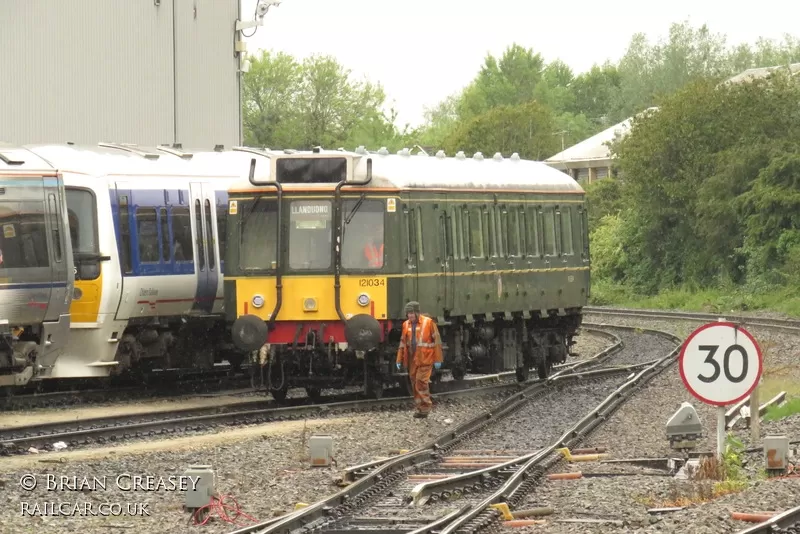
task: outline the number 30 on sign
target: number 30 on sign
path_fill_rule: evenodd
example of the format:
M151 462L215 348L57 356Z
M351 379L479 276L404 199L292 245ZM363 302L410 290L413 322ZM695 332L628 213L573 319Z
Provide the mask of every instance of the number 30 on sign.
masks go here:
M753 336L744 329L732 323L721 321L704 325L694 331L684 342L679 358L680 374L684 384L690 393L704 403L717 406L724 406L734 404L747 397L757 385L762 373L763 360L761 350Z

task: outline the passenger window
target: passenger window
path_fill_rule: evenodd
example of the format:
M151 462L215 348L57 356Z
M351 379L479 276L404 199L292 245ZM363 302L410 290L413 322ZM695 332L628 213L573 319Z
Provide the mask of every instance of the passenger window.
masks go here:
M571 213L571 208L567 207L562 209L560 214L561 224L561 249L562 255L574 255L573 244L572 224Z
M556 256L556 250L555 217L553 208L546 208L541 212L542 220L543 239L544 247L544 254L547 256Z
M120 231L121 265L124 273L131 273L132 271L130 229L130 224L128 200L128 196L124 195L119 197L119 207Z
M207 198L205 202L206 236L206 240L208 248L209 265L209 269L213 271L215 268L216 263L215 248L216 244L213 238L213 221L211 215L211 207L210 202Z
M59 264L62 260L61 226L61 219L55 195L51 193L48 195L50 222L51 220L51 234L53 242L53 246L55 261Z
M470 241L471 257L475 259L478 258L485 258L484 249L483 214L479 207L475 206L469 210L469 221Z
M415 227L415 231L417 240L418 254L419 261L424 261L424 246L422 229L421 224L422 215L421 212L421 206L416 207Z
M176 262L190 261L194 260L193 251L191 226L189 209L185 207L173 207L171 211L174 257Z
M166 208L159 208L159 223L161 235L162 259L165 262L170 263L171 261L170 239L168 221L168 216Z
M135 215L137 231L139 259L140 263L156 263L160 262L158 232L155 208L136 208Z
M519 228L519 217L520 211L513 209L507 212L507 222L506 229L507 249L509 257L521 257L521 248Z
M198 252L199 268L200 272L205 270L205 253L203 245L203 238L202 215L200 200L196 198L195 203L195 212L196 240Z

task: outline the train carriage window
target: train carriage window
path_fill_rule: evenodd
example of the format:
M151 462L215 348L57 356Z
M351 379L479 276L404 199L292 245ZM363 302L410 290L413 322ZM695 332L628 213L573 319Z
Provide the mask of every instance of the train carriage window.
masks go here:
M242 213L239 252L239 267L243 270L274 270L277 266L277 232L278 226L276 201L262 197L248 201L239 201L242 205L240 213Z
M522 248L521 248L519 228L519 211L512 209L506 213L507 221L506 228L507 250L506 248L509 257L520 257Z
M561 250L562 255L570 256L574 254L573 243L572 214L571 208L565 207L560 210Z
M424 261L424 244L422 228L422 209L420 205L416 209L415 225L415 229L418 251L418 257L420 261Z
M224 204L216 206L217 230L217 238L220 263L222 265L224 261L226 249L227 227L227 208Z
M554 256L557 254L556 247L555 220L555 215L554 210L551 206L541 211L542 219L542 227L544 250L544 254L547 256Z
M135 215L137 231L139 259L140 263L158 263L160 259L157 221L155 208L136 208Z
M48 208L51 227L51 234L53 242L54 259L59 264L62 260L61 226L60 222L61 219L55 194L50 193L48 196Z
M379 200L365 200L359 204L358 199L344 201L342 212L342 267L346 269L367 270L380 269L384 266L385 256L384 213L384 203Z
M99 250L97 232L95 195L90 191L85 189L66 188L65 196L67 207L67 219L73 256L78 257L82 254L93 255L99 254ZM76 266L76 279L83 280L93 280L98 278L100 274L100 266L98 262L84 262ZM126 264L121 257L121 265L126 272L130 272L130 263ZM129 245L126 250L130 250Z
M210 201L206 198L204 207L206 223L206 240L208 248L208 262L210 270L215 270L216 262L215 248L216 244L213 235L213 222L211 214L211 208Z
M199 271L205 271L205 251L203 245L203 238L202 215L200 200L196 198L195 203L195 221L196 237L195 241L197 246L198 255Z
M47 240L47 232L44 203L40 201L0 201L0 208L0 266L0 270L5 269L49 267L49 258ZM19 279L25 279L23 274Z
M332 264L332 203L328 200L295 200L290 202L289 256L289 267L294 270L316 270L329 269Z
M526 213L527 224L526 229L527 252L528 256L541 256L541 246L540 246L538 210L532 207L529 207Z
M578 215L580 219L581 223L581 231L582 253L583 258L588 259L590 255L588 233L588 218L587 211L584 206L578 207Z
M469 209L469 218L468 222L469 226L469 233L471 257L475 259L480 258L485 258L484 249L484 228L483 221L484 219L482 210L476 206Z
M193 244L191 228L191 218L189 208L185 207L173 207L171 210L171 219L173 238L173 243L174 257L176 262L193 261Z
M162 257L162 261L169 263L171 262L171 252L169 231L167 210L163 207L159 209L159 222L161 237Z
M131 258L132 250L130 224L130 215L127 195L121 195L119 199L120 247L121 257L121 266L124 273L132 273L132 262Z

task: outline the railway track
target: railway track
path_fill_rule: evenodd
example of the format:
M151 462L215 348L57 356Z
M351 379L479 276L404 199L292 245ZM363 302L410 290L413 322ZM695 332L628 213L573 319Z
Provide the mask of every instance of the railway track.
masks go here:
M377 410L398 410L407 408L408 395L397 388L386 391L389 396L378 400L360 398L360 393L345 393L323 398L322 402L312 404L308 397L292 398L280 402L264 399L249 401L230 402L211 407L189 408L143 413L129 414L10 427L0 430L0 455L24 454L32 447L40 451L54 450L54 443L63 442L71 449L97 444L116 443L132 439L166 437L204 431L220 426L236 426ZM514 371L485 375L457 381L442 381L431 384L431 391L440 399L454 399L466 395L509 395L525 387L525 383L517 383ZM604 357L602 353L588 359L567 363L554 367L555 371L573 370L601 363ZM618 345L619 338L602 330L590 328L584 329L595 334L608 337Z
M583 307L583 313L589 315L594 314L598 315L643 318L705 322L717 321L722 316L728 321L744 325L756 326L771 329L781 330L800 334L800 320L792 319L770 318L736 314L719 313L715 314L691 312L625 308L603 307L592 307Z
M369 532L426 534L435 531L441 534L476 531L493 523L501 513L490 506L503 503L513 506L540 479L548 467L562 461L562 448L574 448L637 389L676 361L680 340L668 333L621 327L611 327L630 336L649 334L668 347L668 353L652 361L635 341L629 346L621 340L595 357L601 362L613 356L622 364L595 370L562 369L546 380L533 382L524 389L504 400L492 410L470 420L418 449L386 459L351 467L343 473L345 489L323 500L290 514L236 530L234 534L316 532L323 534L341 534ZM534 434L546 425L550 416L549 430ZM564 402L563 395L575 395L571 402ZM563 433L565 419L569 428Z
M800 505L774 516L768 520L737 532L737 534L800 534Z

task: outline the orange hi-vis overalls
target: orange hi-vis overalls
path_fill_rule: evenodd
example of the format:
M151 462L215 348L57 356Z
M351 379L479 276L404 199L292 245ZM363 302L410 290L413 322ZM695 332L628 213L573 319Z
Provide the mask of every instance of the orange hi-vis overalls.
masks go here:
M427 413L431 411L432 405L429 388L429 384L432 368L434 363L443 361L442 345L440 336L437 326L431 318L420 315L415 330L416 341L412 336L412 323L408 319L403 323L401 339L397 354L397 363L407 367L413 391L416 409L421 413Z
M365 246L364 253L367 260L370 268L380 268L383 266L383 262L384 248L383 244L376 246L370 243Z

